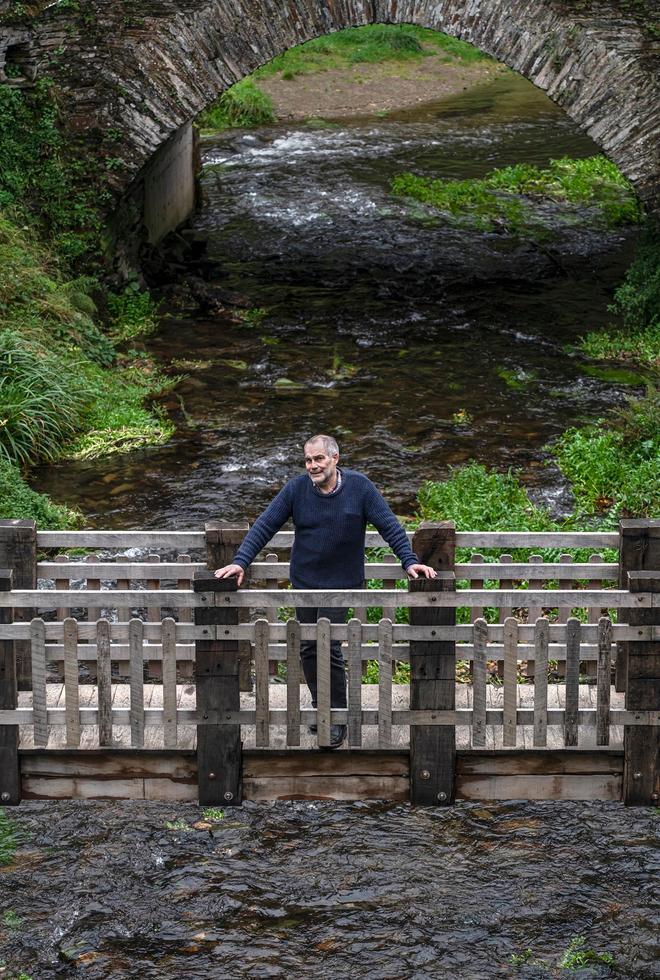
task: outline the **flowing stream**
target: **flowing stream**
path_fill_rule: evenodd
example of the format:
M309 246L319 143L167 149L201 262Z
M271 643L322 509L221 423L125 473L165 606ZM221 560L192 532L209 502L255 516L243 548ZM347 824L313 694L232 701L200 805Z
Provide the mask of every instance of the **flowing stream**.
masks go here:
M292 802L269 805L246 804L213 825L201 823L198 806L131 802L80 802L27 803L12 814L25 838L13 866L0 870L0 960L38 980L83 976L89 980L117 980L137 976L159 980L307 979L320 973L338 980L489 980L494 977L551 978L658 977L658 817L652 810L607 803L507 803L413 810L403 805ZM558 967L570 943L581 937L585 948L612 957L612 967L592 962L574 973Z
M181 424L169 445L91 462L69 462L41 470L36 486L81 509L93 526L198 528L206 518L253 518L287 478L299 470L302 440L315 431L329 431L339 436L344 464L366 471L401 513L411 512L420 482L445 477L449 467L473 458L498 468L517 467L533 494L559 511L571 508L565 483L549 459L548 443L570 424L595 419L641 379L597 365L569 351L578 336L605 323L611 294L629 262L634 232L599 230L581 220L561 221L555 205L541 207L548 229L543 242L522 241L499 229L487 232L449 227L427 208L392 197L390 179L399 172L456 177L480 176L497 166L528 162L543 166L553 157L594 155L598 148L532 85L510 74L438 103L376 119L342 120L341 124L278 125L253 131L232 131L204 141L203 203L193 225L194 236L206 246L211 283L266 312L261 321L230 322L227 317L179 312L164 315L159 333L145 344L150 354L188 375L168 404Z

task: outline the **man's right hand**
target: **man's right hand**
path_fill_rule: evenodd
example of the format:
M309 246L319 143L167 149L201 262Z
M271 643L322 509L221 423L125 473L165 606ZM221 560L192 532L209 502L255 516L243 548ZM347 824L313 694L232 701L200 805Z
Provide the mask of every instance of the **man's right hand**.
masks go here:
M220 578L236 577L238 587L240 587L243 581L245 575L245 571L239 564L230 564L218 569L214 573L215 577Z

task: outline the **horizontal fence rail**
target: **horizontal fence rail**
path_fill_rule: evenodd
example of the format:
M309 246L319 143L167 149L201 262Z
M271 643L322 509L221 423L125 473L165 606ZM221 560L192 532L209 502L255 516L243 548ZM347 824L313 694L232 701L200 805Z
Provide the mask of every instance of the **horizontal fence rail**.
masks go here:
M559 606L617 608L643 608L660 607L660 596L652 593L631 594L628 590L532 590L496 589L485 591L467 589L454 592L415 593L394 589L274 590L246 589L231 593L223 593L216 598L215 605L226 607L266 606L270 608L293 607L343 607L347 606L378 607L389 605L400 607L423 606L466 607L480 603L499 608L539 605L548 609ZM214 593L161 590L69 590L63 591L31 589L0 593L0 607L56 609L60 605L74 606L131 607L154 606L176 608L200 608L214 605Z

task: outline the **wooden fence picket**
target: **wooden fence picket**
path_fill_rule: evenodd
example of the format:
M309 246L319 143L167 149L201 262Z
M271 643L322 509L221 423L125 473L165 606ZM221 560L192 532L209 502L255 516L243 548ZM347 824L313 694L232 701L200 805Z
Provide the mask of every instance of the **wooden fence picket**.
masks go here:
M348 716L348 739L350 747L360 747L362 743L362 725L361 721L362 705L362 625L359 619L351 618L348 622Z
M286 627L287 667L287 745L294 746L299 746L301 741L300 696L301 672L300 649L300 623L295 619L288 619Z
M388 619L381 619L378 626L379 675L378 710L378 743L380 748L390 747L391 743L392 709L392 622Z
M330 743L331 711L331 627L330 620L326 618L319 618L317 625L317 734L319 747L328 747Z
M486 747L487 665L488 623L481 617L475 621L473 632L474 641L473 668L472 743L473 747Z
M176 648L176 623L172 617L167 617L162 622L162 674L163 696L163 740L164 748L176 748L177 744L177 671Z
M503 714L503 746L512 747L516 746L517 724L517 692L518 622L514 617L509 617L505 620L504 627Z
M257 619L254 625L254 634L255 638L254 651L255 675L255 690L256 730L255 741L257 747L267 747L269 743L269 672L268 649L270 629L268 619Z
M111 651L109 622L105 619L99 619L96 624L97 642L97 678L99 745L105 747L112 745L112 696L111 673Z
M142 748L144 744L144 665L143 624L141 620L134 618L129 621L129 652L130 674L130 712L131 746L135 748Z
M79 748L81 731L79 707L79 675L78 652L78 624L74 618L65 618L63 625L64 671L66 723L66 738L67 748Z
M548 680L549 623L547 618L541 617L536 620L535 626L534 653L535 663L534 686L534 724L533 743L535 747L545 747L547 743L547 714Z
M566 668L565 691L564 744L568 746L578 746L578 716L579 694L580 639L581 623L576 617L570 617L566 625Z
M33 714L33 720L34 742L35 746L46 746L48 742L47 701L46 668L45 637L44 620L35 617L30 623Z
M597 722L596 745L609 745L610 739L610 706L612 643L613 632L611 620L607 617L601 617L598 621L598 650L597 673Z

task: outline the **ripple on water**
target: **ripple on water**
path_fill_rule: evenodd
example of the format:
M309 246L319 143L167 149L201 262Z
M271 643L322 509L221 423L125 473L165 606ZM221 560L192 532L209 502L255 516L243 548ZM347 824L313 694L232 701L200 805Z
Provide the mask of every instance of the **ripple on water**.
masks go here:
M653 977L659 919L654 893L658 870L657 817L652 811L599 803L540 803L460 804L444 810L412 810L407 806L376 803L305 803L245 804L209 828L194 805L74 802L24 804L12 814L24 842L14 865L2 873L4 904L23 920L19 928L5 930L3 954L10 969L23 968L40 980L71 975L68 971L84 964L86 978L129 978L137 967L146 978L271 977L307 978L322 969L336 978L474 978L512 975L511 957L532 949L532 959L519 976L551 977L570 939L583 934L588 946L613 955L619 977ZM581 977L607 975L603 967L588 967ZM42 858L25 864L22 857L29 852Z

